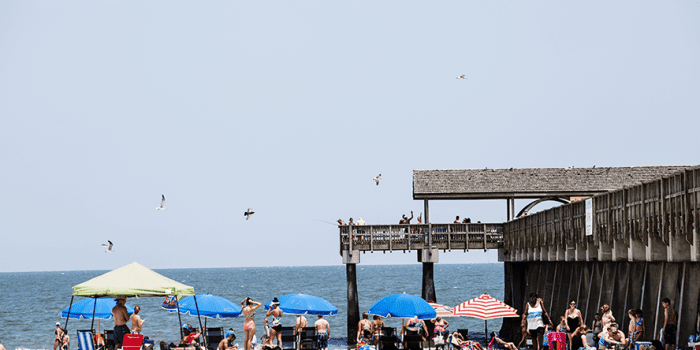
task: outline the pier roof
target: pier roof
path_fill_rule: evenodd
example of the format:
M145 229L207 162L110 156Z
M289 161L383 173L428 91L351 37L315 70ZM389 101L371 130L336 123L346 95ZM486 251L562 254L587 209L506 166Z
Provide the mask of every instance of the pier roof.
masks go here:
M413 170L413 199L488 199L557 197L590 196L656 179L690 168L692 166L644 166L640 167L604 167L582 168L532 168L439 170Z

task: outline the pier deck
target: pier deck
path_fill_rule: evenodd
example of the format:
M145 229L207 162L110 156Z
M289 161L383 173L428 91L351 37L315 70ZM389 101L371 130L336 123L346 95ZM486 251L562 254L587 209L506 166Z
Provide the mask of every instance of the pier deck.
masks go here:
M340 235L340 254L344 251L408 251L428 248L447 251L454 250L498 249L503 247L503 224L485 223L451 224L433 224L373 225L355 225L351 226L345 225L339 227Z

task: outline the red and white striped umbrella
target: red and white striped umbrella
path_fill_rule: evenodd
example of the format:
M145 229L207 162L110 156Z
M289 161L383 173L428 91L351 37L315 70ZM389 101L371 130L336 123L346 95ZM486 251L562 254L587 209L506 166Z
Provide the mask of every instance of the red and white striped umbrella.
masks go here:
M449 317L455 317L454 312L454 308L451 308L447 306L441 304L433 303L429 302L430 306L436 311L436 317L442 317L440 318Z
M482 294L481 296L467 301L454 307L454 316L466 316L473 317L485 320L496 318L513 317L519 317L517 310L506 304L486 294Z

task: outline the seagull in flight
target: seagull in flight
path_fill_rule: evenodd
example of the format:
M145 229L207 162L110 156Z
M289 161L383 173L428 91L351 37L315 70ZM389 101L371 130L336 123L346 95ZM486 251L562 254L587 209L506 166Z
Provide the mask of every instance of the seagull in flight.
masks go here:
M246 220L248 220L252 214L256 213L254 212L253 212L251 208L247 208L249 209L244 213L244 215L246 218Z
M379 182L381 178L381 174L373 178L373 182L374 180L377 186L379 185Z
M162 199L161 204L155 209L158 210L166 210L165 206L164 208L165 201L165 197L166 196L162 195Z
M460 76L459 76L455 79L467 79L466 76L467 75L462 75Z
M107 250L104 252L114 252L113 247L113 243L109 240L108 239L109 245L105 244L102 244L102 246L107 247Z

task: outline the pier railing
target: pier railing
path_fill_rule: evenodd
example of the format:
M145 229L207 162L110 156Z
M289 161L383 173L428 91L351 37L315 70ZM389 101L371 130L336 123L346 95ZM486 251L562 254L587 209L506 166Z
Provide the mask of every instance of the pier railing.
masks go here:
M586 235L586 201L578 201L519 218L505 223L504 248L510 250L577 245L604 243L610 245L615 243L629 246L630 242L634 240L648 243L650 238L658 240L668 245L671 239L681 240L688 244L694 245L694 228L699 227L700 201L700 167L694 167L676 173L669 176L592 197L592 216L591 235Z
M503 236L503 224L483 223L463 224L426 224L382 225L345 225L339 226L340 236L340 251L348 250L369 251L391 251L395 250L408 251L428 248L446 250L458 249L466 251L470 249L497 249L502 246Z

